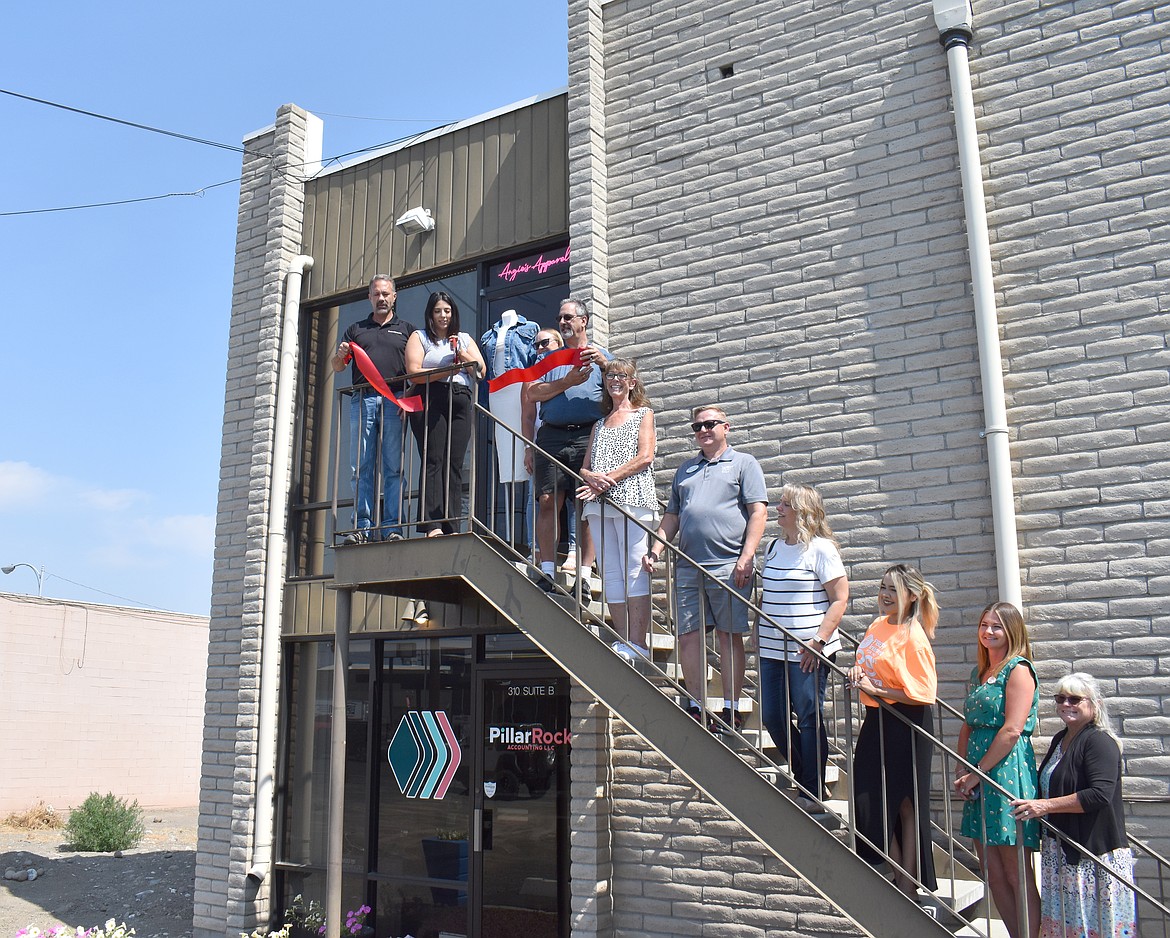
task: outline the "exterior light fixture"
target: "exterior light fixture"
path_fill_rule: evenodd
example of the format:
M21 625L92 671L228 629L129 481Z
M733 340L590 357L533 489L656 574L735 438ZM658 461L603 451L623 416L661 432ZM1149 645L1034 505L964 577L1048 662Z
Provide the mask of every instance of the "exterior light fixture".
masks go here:
M5 574L12 574L18 567L27 567L37 576L38 584L38 597L43 597L43 584L45 572L43 565L39 570L31 564L21 562L13 564L7 565L0 567L0 569Z
M395 226L405 234L409 235L432 231L435 227L435 220L429 210L420 206L411 209L400 216L395 222Z

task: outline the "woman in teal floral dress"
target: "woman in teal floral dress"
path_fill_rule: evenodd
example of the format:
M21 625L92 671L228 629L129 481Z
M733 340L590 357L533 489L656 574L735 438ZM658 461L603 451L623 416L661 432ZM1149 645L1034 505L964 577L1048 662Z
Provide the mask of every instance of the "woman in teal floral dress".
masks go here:
M1040 900L1032 872L1032 852L1039 847L1038 824L1033 820L1018 822L1013 816L1012 799L1036 798L1037 772L1031 736L1037 724L1038 683L1031 660L1030 641L1021 613L1011 603L995 602L985 608L979 620L977 666L972 672L964 707L965 722L958 741L958 753L1009 793L1008 797L993 786L982 786L980 776L961 761L956 770L955 790L965 798L961 832L975 840L997 910L1012 938L1036 938L1040 920ZM1018 852L1025 850L1025 874L1021 883ZM1022 912L1027 909L1027 931L1023 929Z

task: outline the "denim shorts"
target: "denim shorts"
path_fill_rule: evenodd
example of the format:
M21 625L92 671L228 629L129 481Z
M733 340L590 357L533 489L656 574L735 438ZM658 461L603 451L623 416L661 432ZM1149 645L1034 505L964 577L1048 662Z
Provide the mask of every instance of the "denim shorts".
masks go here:
M593 425L584 426L571 430L543 424L537 433L537 442L540 449L550 454L574 472L579 473L589 446ZM534 462L534 485L538 496L552 493L559 490L570 493L576 490L578 482L545 457L542 452L536 451Z
M707 632L715 628L733 634L746 634L750 628L748 607L744 601L734 598L733 593L721 588L711 577L719 581L744 600L751 599L753 578L743 587L736 587L733 582L735 562L715 567L703 568L710 576L706 576L688 562L680 561L676 569L675 596L677 632L681 635L696 631L705 623Z

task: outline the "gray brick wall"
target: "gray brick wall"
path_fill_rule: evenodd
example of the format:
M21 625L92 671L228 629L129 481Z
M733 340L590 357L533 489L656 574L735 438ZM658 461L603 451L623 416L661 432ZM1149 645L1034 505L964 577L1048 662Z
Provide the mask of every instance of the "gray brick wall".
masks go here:
M805 938L809 936L849 936L862 934L724 812L697 791L637 735L620 722L614 722L612 795L614 936L720 936L728 938Z
M238 935L267 918L267 884L258 889L246 879L251 864L263 581L275 395L276 364L283 293L282 274L299 250L303 200L302 167L321 155L306 152L306 124L317 119L290 104L279 109L276 125L245 140L227 367L207 681L198 851L196 863L194 930L202 938Z
M613 934L613 848L611 774L612 719L609 711L582 688L574 683L571 692L572 746L570 792L571 938L599 938Z
M659 491L694 443L686 428L691 405L717 401L731 414L733 442L760 458L774 493L785 478L818 485L843 543L855 597L845 626L858 635L872 618L877 578L892 561L915 562L939 590L943 613L938 642L942 696L957 706L974 656L975 617L997 590L970 274L947 68L928 2L877 5L640 0L570 1L570 172L590 166L588 193L572 189L571 217L606 226L588 233L608 246L604 284L611 350L637 357L659 416ZM1170 224L1170 85L1170 26L1161 11L1136 3L1045 4L1001 1L978 5L970 61L982 150L1011 435L1024 598L1043 684L1046 734L1056 729L1048 699L1054 679L1071 669L1091 670L1105 681L1126 746L1126 791L1136 825L1158 817L1170 788L1167 722L1170 469L1170 356L1166 350ZM574 285L594 276L597 260L579 258L574 227Z

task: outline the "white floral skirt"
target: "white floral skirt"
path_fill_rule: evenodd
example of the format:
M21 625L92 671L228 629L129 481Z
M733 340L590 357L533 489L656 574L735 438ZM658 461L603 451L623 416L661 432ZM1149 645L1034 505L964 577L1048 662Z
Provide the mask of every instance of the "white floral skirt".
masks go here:
M1074 866L1067 863L1061 845L1056 839L1047 836L1043 838L1041 854L1041 923L1040 938L1135 938L1138 934L1136 922L1135 897L1132 889L1086 857ZM1121 848L1105 854L1099 858L1103 865L1129 882L1134 882L1134 860L1130 848Z

